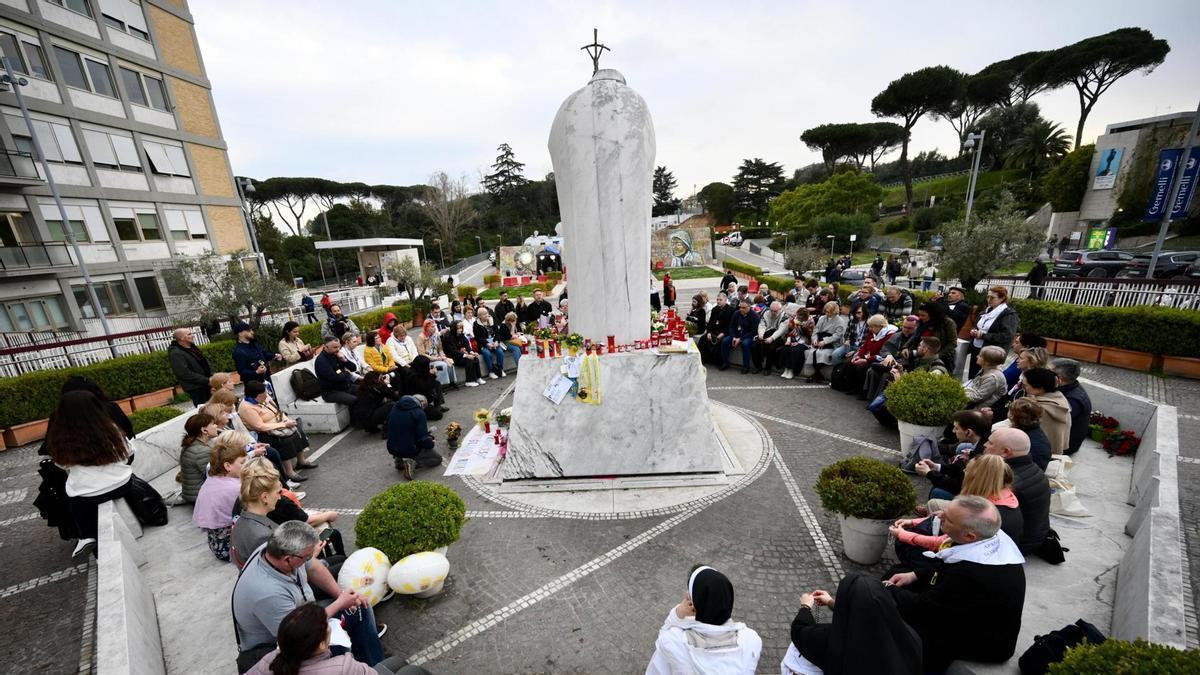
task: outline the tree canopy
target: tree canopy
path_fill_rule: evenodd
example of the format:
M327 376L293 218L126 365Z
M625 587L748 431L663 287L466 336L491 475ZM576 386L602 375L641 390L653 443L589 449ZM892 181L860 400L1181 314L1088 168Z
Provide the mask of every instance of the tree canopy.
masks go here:
M996 104L1006 107L1027 103L1033 96L1051 86L1045 79L1044 64L1040 59L1048 53L1043 51L1031 51L990 64L974 76L979 80L979 86L992 91L997 95Z
M655 168L652 184L652 189L654 202L651 214L656 217L676 213L680 207L680 201L674 197L674 191L678 184L673 174L664 165Z
M1093 144L1077 147L1043 177L1041 190L1056 212L1070 212L1079 210L1083 197L1087 190L1091 162L1095 149Z
M1031 179L1043 174L1066 155L1070 148L1070 140L1065 131L1058 125L1045 120L1039 120L1025 128L1006 153L1006 167L1027 169Z
M783 191L785 182L783 167L777 163L768 163L760 158L744 159L733 181L734 201L735 209L753 212L756 219L760 219L768 212L768 202Z
M174 268L163 271L169 287L183 290L185 308L179 314L205 322L224 318L232 323L245 314L256 329L264 312L286 308L290 303L290 286L270 276L259 275L257 268L243 266L244 251L239 251L227 256L211 251L200 256L176 258Z
M703 187L699 192L699 200L705 211L713 216L716 225L725 225L732 222L735 208L733 187L728 184L720 182L713 182Z
M782 228L795 232L799 239L818 233L810 227L818 217L835 214L850 215L858 214L867 217L875 210L882 197L882 190L870 174L848 171L843 171L832 176L825 182L801 185L780 195L771 205L770 220ZM822 232L822 237L826 234L839 234L834 232Z
M523 186L528 182L523 174L524 164L517 161L511 147L506 143L502 143L497 149L499 153L492 167L492 171L483 178L482 183L485 190L494 197L504 198L514 190Z
M1044 233L1042 228L1026 222L1025 216L1012 193L1004 189L999 194L993 207L980 213L968 223L958 220L943 228L943 246L941 269L943 278L958 278L962 287L970 289L995 270L1009 267L1018 262L1030 260L1041 250Z

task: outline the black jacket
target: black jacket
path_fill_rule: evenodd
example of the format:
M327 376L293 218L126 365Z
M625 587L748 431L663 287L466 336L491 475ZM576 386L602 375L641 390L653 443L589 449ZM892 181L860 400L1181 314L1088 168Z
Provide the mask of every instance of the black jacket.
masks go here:
M553 313L553 309L550 303L544 300L529 302L528 321L536 321L542 316L549 316Z
M917 571L918 580L914 585L892 588L902 618L919 633L923 646L923 669L941 673L954 659L1002 663L1013 655L1020 630L1026 583L1021 564L992 565L963 561L948 564L938 560L932 568ZM975 625L978 629L955 629Z
M187 391L209 391L209 379L212 374L211 368L206 358L197 348L187 349L181 346L178 342L173 341L168 348L168 357L171 368L181 388Z
M738 311L733 313L729 323L727 336L728 335L745 340L752 340L757 338L760 318L755 312L751 311L744 315Z
M388 427L387 449L389 453L395 457L416 458L422 449L432 449L435 441L429 433L425 414L416 399L405 395L393 406L387 423Z
M969 306L967 302L963 301L955 303L950 303L944 298L939 301L945 311L946 316L952 319L957 327L956 334L957 330L961 330L967 319L969 314Z
M1042 470L1038 468L1029 454L1005 460L1014 471L1014 484L1012 489L1018 500L1023 519L1023 534L1018 543L1022 553L1029 554L1039 551L1050 530L1049 511L1051 495L1048 480Z
M1030 428L1022 428L1026 433L1030 440L1030 456L1039 469L1045 470L1051 458L1052 452L1049 439L1038 424Z
M1066 398L1069 404L1071 413L1071 422L1068 446L1065 453L1069 455L1078 451L1083 441L1089 434L1089 420L1092 410L1090 399L1085 389L1077 382L1058 387L1058 389Z
M356 365L350 361L343 362L336 356L322 350L314 361L314 368L322 393L336 391L352 392L353 388L353 379L350 373L356 370Z
M730 273L727 273L722 277L720 287L717 292L725 291L731 282L735 283L738 281L736 276Z
M476 321L473 327L473 335L479 349L487 348L489 341L499 342L497 335L497 327L494 323L490 326L485 326Z
M995 345L1003 348L1007 352L1010 348L1012 340L1019 329L1019 318L1015 310L1010 306L1006 306L996 319L989 327L986 333L982 335L983 346Z
M723 306L718 305L713 308L708 318L707 328L707 332L715 338L718 335L725 334L728 330L729 324L734 312L731 306L727 304Z
M372 416L379 407L396 399L389 390L381 386L377 389L369 388L361 388L357 390L357 398L351 409L351 418L354 426L363 430L370 426Z
M704 308L700 307L692 310L686 317L686 321L690 324L695 325L700 334L706 331L707 322Z
M837 590L832 623L818 624L808 608L801 606L791 624L790 639L801 655L828 673L846 675L874 675L878 673L901 675L917 675L921 673L921 641L916 631L904 621L892 596L879 580L862 573L851 572L842 579Z
M515 306L511 301L505 300L500 300L495 304L493 319L494 323L499 324L503 323L508 313L515 311Z

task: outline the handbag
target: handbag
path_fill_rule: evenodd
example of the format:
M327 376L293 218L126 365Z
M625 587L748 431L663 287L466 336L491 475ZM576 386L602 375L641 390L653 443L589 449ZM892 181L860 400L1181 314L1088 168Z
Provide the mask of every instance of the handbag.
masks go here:
M1061 662L1068 649L1083 643L1092 644L1099 644L1106 641L1106 637L1097 627L1080 618L1075 623L1034 638L1034 643L1020 657L1018 662L1022 675L1041 675L1047 672L1051 664Z
M148 483L136 475L132 475L126 492L125 499L130 508L142 526L158 526L165 525L168 520L166 506L160 494Z
M41 478L37 496L33 503L48 526L58 528L60 539L67 540L79 538L79 531L69 509L68 498L65 491L65 485L68 473L46 457L40 461L38 473Z

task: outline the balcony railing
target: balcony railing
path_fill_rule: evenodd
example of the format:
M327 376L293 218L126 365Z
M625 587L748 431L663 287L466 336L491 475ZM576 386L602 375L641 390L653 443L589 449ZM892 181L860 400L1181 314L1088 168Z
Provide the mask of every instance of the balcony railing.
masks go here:
M45 243L37 243L19 244L15 246L0 246L0 270L4 271L59 266L71 266L75 264L68 244L64 242L49 242Z
M43 180L37 171L35 163L31 153L11 150L0 150L0 183L8 184L27 185L39 183Z

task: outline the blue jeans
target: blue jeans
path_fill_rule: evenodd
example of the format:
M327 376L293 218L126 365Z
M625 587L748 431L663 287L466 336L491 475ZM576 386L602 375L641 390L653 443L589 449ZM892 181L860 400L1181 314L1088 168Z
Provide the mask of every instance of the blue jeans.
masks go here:
M752 349L755 339L753 338L743 338L739 346L742 352L742 361L743 369L748 369L753 365L752 356ZM730 353L734 336L728 334L721 342L720 346L721 366L728 366L730 361Z
M954 500L955 495L941 488L934 487L930 491L929 498L932 499Z
M857 351L857 347L849 347L844 345L835 349L831 357L831 365L836 365L845 360L847 354Z
M354 612L343 611L339 615L351 640L351 651L356 660L366 664L372 666L384 660L384 653L378 634L378 630L372 607L360 607Z
M504 364L504 350L498 347L494 348L480 347L480 353L484 361L486 369L489 373L493 372L499 374L503 372Z
M433 361L432 363L436 370L436 380L444 386L447 386L456 379L455 369L450 365L442 361Z
M522 354L521 347L511 344L504 344L501 349L506 350L513 361L514 365L519 364L519 360Z

